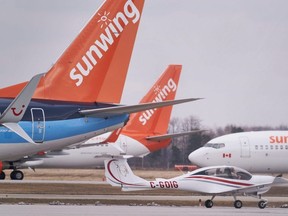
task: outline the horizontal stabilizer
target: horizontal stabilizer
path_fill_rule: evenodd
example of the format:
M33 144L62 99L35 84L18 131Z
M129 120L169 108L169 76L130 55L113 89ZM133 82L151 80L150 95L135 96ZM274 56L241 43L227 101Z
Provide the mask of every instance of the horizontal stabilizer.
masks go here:
M160 141L172 138L174 138L182 136L191 135L207 131L205 130L195 130L193 131L184 132L178 133L168 134L156 136L152 136L146 137L146 140L153 141Z
M127 114L134 113L146 110L164 107L166 106L170 106L178 104L185 103L202 99L203 98L190 98L186 99L173 100L158 102L146 103L134 105L127 105L129 106L121 105L113 107L104 108L96 109L83 110L79 111L82 115L94 117L104 117L102 118L109 117L114 115Z
M24 139L30 143L36 144L30 137L22 128L18 123L2 123L2 125L3 125L7 128L14 132Z

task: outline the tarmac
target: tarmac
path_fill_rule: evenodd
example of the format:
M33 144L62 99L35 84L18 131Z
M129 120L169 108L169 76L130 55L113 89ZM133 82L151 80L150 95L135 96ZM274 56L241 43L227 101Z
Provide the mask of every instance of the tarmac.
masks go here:
M287 215L287 209L281 208L272 208L260 209L251 207L238 209L227 207L214 207L211 209L207 209L204 207L186 207L164 206L105 206L95 206L89 205L87 206L63 205L8 205L0 205L1 212L5 212L5 215L14 216L40 216L38 215L45 216L93 216L97 215L106 216L113 216L117 215L122 216L148 216L161 216L190 215L213 216L242 216L259 215L263 216L268 215Z
M191 215L212 216L259 215L287 215L288 209L279 207L283 206L286 207L288 202L288 196L267 196L263 197L269 201L266 209L259 209L257 206L258 199L252 197L240 196L236 198L243 201L243 207L240 209L235 209L233 205L233 198L230 196L217 196L214 200L214 205L212 209L208 209L203 206L205 200L210 199L212 196L193 196L185 194L180 195L172 194L167 195L163 194L146 194L142 195L138 194L125 194L120 191L115 194L111 194L111 187L104 182L88 181L65 181L35 180L11 181L0 181L0 198L1 202L0 207L1 212L5 212L5 215L14 216L31 216L35 215L48 216L82 216L99 215L104 216L108 215L139 216L155 215L159 216L180 215ZM73 190L78 187L83 189L85 185L102 193L99 188L108 187L110 194L87 194L81 190L82 195ZM56 188L65 188L65 192L71 192L71 187L74 193L63 194ZM49 193L42 187L48 184ZM24 190L25 186L27 191Z

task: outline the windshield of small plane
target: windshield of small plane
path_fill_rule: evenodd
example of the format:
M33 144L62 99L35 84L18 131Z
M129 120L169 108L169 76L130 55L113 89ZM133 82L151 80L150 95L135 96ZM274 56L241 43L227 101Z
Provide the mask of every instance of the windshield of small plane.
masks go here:
M241 169L239 169L235 167L218 167L220 168L215 167L217 168L213 168L201 171L194 174L192 175L205 175L218 177L225 178L233 179L246 180L250 180L252 177L253 176L249 173Z
M209 147L213 148L218 149L225 147L225 144L223 143L207 143L202 147Z

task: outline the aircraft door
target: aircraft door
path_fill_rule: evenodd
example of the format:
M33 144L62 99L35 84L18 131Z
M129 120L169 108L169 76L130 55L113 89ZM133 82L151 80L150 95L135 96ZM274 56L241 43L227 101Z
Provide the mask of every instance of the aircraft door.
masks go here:
M246 137L240 137L241 149L241 157L244 158L250 158L251 154L250 150L250 146L249 139Z
M40 108L33 108L31 109L32 123L32 139L37 143L41 143L44 141L45 131L45 117L44 110Z

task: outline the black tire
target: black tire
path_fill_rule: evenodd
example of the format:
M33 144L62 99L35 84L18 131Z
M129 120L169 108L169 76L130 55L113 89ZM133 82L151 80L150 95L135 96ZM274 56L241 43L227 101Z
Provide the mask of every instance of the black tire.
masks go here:
M6 176L5 172L2 171L0 174L0 180L4 180Z
M234 207L238 209L242 208L243 204L242 205L242 201L238 200L237 199L234 203Z
M22 171L18 170L15 170L11 172L10 176L11 180L22 180L24 177L24 175Z
M267 202L263 200L262 200L258 202L258 206L260 209L264 209L267 205Z
M205 203L205 207L208 208L212 208L213 206L213 201L211 200L206 200Z

